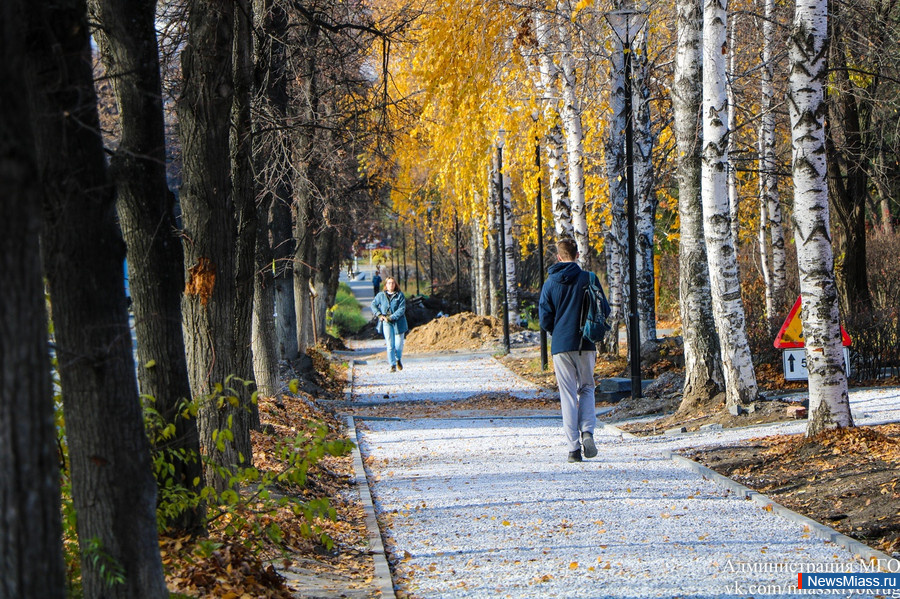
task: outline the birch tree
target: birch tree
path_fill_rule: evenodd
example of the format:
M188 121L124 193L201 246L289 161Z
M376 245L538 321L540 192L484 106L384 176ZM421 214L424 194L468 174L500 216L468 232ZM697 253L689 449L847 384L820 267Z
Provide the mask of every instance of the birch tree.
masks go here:
M679 245L679 295L684 345L685 379L680 411L688 411L709 400L723 389L723 380L719 343L712 307L708 262L703 229L703 207L701 201L701 145L699 116L702 99L701 86L702 70L701 39L702 0L678 0L676 6L677 16L676 31L677 43L672 91L674 126L677 148L677 172L679 191L680 240Z
M727 152L727 99L725 87L725 58L722 50L726 45L727 0L704 0L703 27L703 125L701 194L704 219L704 236L707 248L713 310L716 326L720 339L723 370L726 389L726 407L733 415L741 412L740 406L753 402L759 395L746 333L744 310L740 293L740 282L734 243L731 236L727 188L728 157Z
M654 188L655 180L653 157L655 138L652 129L649 80L651 75L648 63L648 47L646 27L635 41L632 61L633 75L633 111L634 125L633 148L636 212L636 269L640 339L642 344L656 340L656 327L654 269L655 222L659 202Z
M625 105L624 58L622 41L617 36L613 36L609 75L610 83L609 105L610 113L605 146L605 162L610 208L610 221L604 232L604 249L606 256L606 271L611 311L608 321L612 329L605 341L606 351L611 354L618 355L619 337L618 332L622 324L627 323L626 305L628 305L629 274L627 266L627 225L625 213L625 206L627 193L625 173L625 130L626 124Z
M565 165L563 159L565 144L561 123L558 92L559 68L554 61L552 55L553 50L552 31L547 22L553 16L536 9L533 13L538 69L537 83L543 94L544 118L551 125L546 133L542 144L546 151L552 212L554 217L554 228L558 239L564 237L574 237L571 209Z
M786 268L785 245L781 208L777 185L776 128L773 73L774 67L772 49L775 31L775 0L764 0L764 15L762 21L762 43L761 88L759 142L759 237L761 270L765 286L766 317L771 323L783 307L786 284Z
M513 219L511 185L511 178L505 170L502 174L502 200L500 208L503 212L504 218L503 223L505 248L504 255L506 271L506 277L505 281L508 307L508 320L510 324L517 324L519 319L518 314L518 289L515 258L515 239L513 233Z
M811 436L828 429L853 426L844 367L830 231L824 120L826 110L824 92L826 74L828 11L828 0L797 0L789 47L790 67L790 90L788 104L792 136L792 170L794 185L794 233L796 239L802 303L802 315L807 361L810 403L806 435Z
M572 20L572 11L566 0L561 5L560 22L558 26L559 36L560 68L560 76L562 99L562 108L561 113L566 142L567 164L572 222L574 237L579 254L579 262L583 267L590 255L585 202L584 159L581 107L576 88L577 81L574 63L573 44L570 28Z

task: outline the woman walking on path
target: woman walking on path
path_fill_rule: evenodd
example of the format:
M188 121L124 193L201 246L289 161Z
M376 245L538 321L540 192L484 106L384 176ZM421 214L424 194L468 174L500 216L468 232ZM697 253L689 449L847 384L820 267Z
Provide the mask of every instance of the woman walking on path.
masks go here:
M401 358L405 334L408 330L408 324L405 316L406 302L404 294L399 290L396 280L392 277L388 277L384 283L384 290L376 295L371 305L371 310L377 319L376 330L384 335L386 343L388 361L392 372L403 369Z

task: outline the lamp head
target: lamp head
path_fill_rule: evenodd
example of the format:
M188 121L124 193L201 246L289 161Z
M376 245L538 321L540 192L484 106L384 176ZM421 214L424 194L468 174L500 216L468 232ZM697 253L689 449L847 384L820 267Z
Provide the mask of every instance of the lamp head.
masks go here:
M633 41L647 23L648 17L646 12L633 9L622 9L609 12L605 14L605 18L610 25L618 39L622 42L624 46L629 47Z

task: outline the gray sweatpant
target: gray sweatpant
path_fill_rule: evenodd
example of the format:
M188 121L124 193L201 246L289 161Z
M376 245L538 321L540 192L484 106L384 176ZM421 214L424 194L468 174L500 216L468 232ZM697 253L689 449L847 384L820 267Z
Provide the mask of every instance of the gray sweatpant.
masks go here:
M560 395L563 424L569 452L580 449L580 432L593 432L596 424L594 371L596 359L596 351L574 351L553 354L553 362Z

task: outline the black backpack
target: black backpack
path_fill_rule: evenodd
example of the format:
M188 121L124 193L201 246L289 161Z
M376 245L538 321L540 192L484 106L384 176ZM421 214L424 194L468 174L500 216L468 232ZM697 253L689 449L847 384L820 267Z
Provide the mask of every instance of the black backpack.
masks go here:
M587 271L588 283L584 289L579 318L579 325L584 338L595 344L603 342L606 335L612 328L606 320L612 311L598 279L594 273Z

